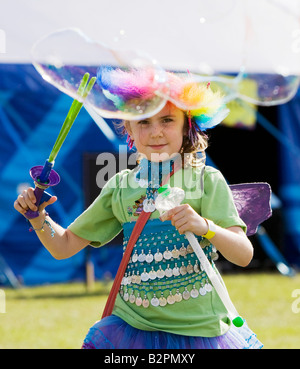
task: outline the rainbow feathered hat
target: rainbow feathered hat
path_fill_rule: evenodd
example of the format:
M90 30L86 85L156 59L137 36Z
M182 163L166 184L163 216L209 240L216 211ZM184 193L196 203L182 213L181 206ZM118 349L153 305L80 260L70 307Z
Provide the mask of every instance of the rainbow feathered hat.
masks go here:
M97 82L106 98L112 101L112 102L119 112L126 112L129 107L143 105L150 105L153 100L161 99L164 102L160 109L169 101L179 108L187 112L188 116L193 119L201 131L211 128L222 122L229 113L229 110L224 103L222 94L218 91L213 91L210 84L202 81L198 81L196 77L189 73L184 74L180 73L165 72L165 77L163 83L157 80L155 72L152 68L124 70L122 69L102 66L98 69L97 76Z

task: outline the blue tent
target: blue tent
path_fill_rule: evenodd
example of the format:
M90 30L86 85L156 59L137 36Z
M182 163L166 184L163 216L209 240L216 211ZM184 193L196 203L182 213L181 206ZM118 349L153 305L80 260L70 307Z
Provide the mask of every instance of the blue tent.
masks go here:
M33 185L29 172L30 168L35 165L43 165L49 155L58 133L72 102L71 98L60 92L42 79L32 65L26 64L0 64L0 125L1 129L0 142L0 253L2 260L0 264L10 268L17 277L26 285L39 284L53 282L62 282L79 278L84 278L86 256L84 251L67 260L56 261L42 246L34 233L28 231L29 225L23 217L13 209L13 202L23 186ZM97 126L86 111L82 108L65 142L60 151L55 164L55 170L61 175L61 181L59 185L48 191L60 199L49 209L52 218L64 227L68 226L84 209L86 205L84 193L84 153L115 152L115 145L109 141ZM106 246L92 254L98 267L95 268L97 278L102 277L106 270L114 274L121 255L120 247L112 245L117 251L109 254ZM4 274L1 281L5 282Z
M283 203L283 208L285 219L285 232L286 256L289 262L300 267L300 92L299 90L294 99L279 108L279 115L280 129L284 134L284 141L282 141L280 156L282 170L281 175L280 197Z

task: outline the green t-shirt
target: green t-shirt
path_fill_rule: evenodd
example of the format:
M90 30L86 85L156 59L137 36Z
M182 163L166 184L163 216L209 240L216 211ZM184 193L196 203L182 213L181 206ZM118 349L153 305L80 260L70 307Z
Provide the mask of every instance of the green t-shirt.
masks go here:
M230 323L225 309L216 292L213 288L210 292L195 298L191 298L163 306L154 306L150 304L147 308L124 300L124 290L121 290L117 297L113 312L135 328L146 330L160 330L181 335L209 337L222 335L229 329ZM140 213L147 188L140 187L135 180L135 172L131 170L124 170L116 175L105 185L100 194L90 207L77 218L69 227L72 232L82 238L89 240L94 247L98 247L107 243L111 240L130 222L134 222ZM169 182L171 187L180 187L184 189L186 196L183 203L187 203L202 216L225 228L233 226L241 226L246 232L246 225L239 217L233 201L231 191L221 173L212 167L206 166L202 168L194 168L190 167L177 171L171 178ZM137 295L143 288L150 300L156 287L161 291L161 286L157 287L160 281L140 282L136 289L132 284L131 294ZM158 211L154 211L145 227L151 228L151 221L156 224L152 232L157 235L164 223L160 221ZM174 280L174 284L170 288L177 286L181 294L188 282L189 274L180 279ZM190 289L196 284L197 290L202 282L197 278L188 285ZM195 253L183 257L190 263ZM206 240L203 240L207 252L211 251ZM155 269L159 267L160 263L155 261ZM133 270L142 270L132 264ZM161 264L166 269L167 262ZM163 287L169 287L166 281ZM172 259L173 265L177 261ZM140 250L137 242L136 247ZM178 233L174 227L174 232Z

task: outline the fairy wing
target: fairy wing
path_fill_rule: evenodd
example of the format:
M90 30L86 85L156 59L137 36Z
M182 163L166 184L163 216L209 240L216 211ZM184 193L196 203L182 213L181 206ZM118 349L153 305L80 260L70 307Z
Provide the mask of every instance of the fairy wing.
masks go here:
M229 186L232 192L234 201L240 217L247 225L247 236L250 236L256 233L258 225L270 217L272 213L270 202L271 194L271 186L267 183L246 183L244 184L238 184Z

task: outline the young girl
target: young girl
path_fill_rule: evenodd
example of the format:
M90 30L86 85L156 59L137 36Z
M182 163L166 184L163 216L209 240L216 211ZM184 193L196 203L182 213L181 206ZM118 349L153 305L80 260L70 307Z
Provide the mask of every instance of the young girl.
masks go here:
M88 245L99 247L110 241L123 229L124 233L124 251L137 218L143 209L152 213L134 247L116 299L112 314L98 321L89 331L83 343L83 348L136 348L181 349L216 348L258 348L262 346L252 331L244 324L243 328L237 329L232 325L225 308L184 235L187 230L194 233L212 265L217 250L229 261L241 266L247 266L252 259L253 247L245 234L246 226L239 217L229 188L220 172L212 167L205 166L202 159L196 153L204 153L207 146L207 137L202 131L219 123L227 112L218 93L213 93L209 87L186 81L181 77L168 73L170 90L173 94L162 110L147 119L123 121L123 129L127 132L130 148L134 144L140 156L137 168L133 170L123 170L109 180L94 203L66 229L53 222L45 210L46 206L53 204L56 200L54 196L47 202L39 206L40 216L29 221L43 244L55 258L60 259L71 257ZM118 91L114 87L122 87L122 78L115 75L104 85L110 76L111 70L101 70L98 76L98 83L108 91L106 95L111 97L115 103L121 99L127 103L144 98L136 75L128 85L131 76L128 72L126 89ZM157 191L162 181L167 178L171 187L183 187L186 197L182 204L170 210L161 217L155 206ZM28 209L37 210L33 189L29 188L20 195L15 202L15 209L24 214ZM177 107L176 101L199 101L199 109L187 110ZM175 167L175 173L169 178L171 170Z

